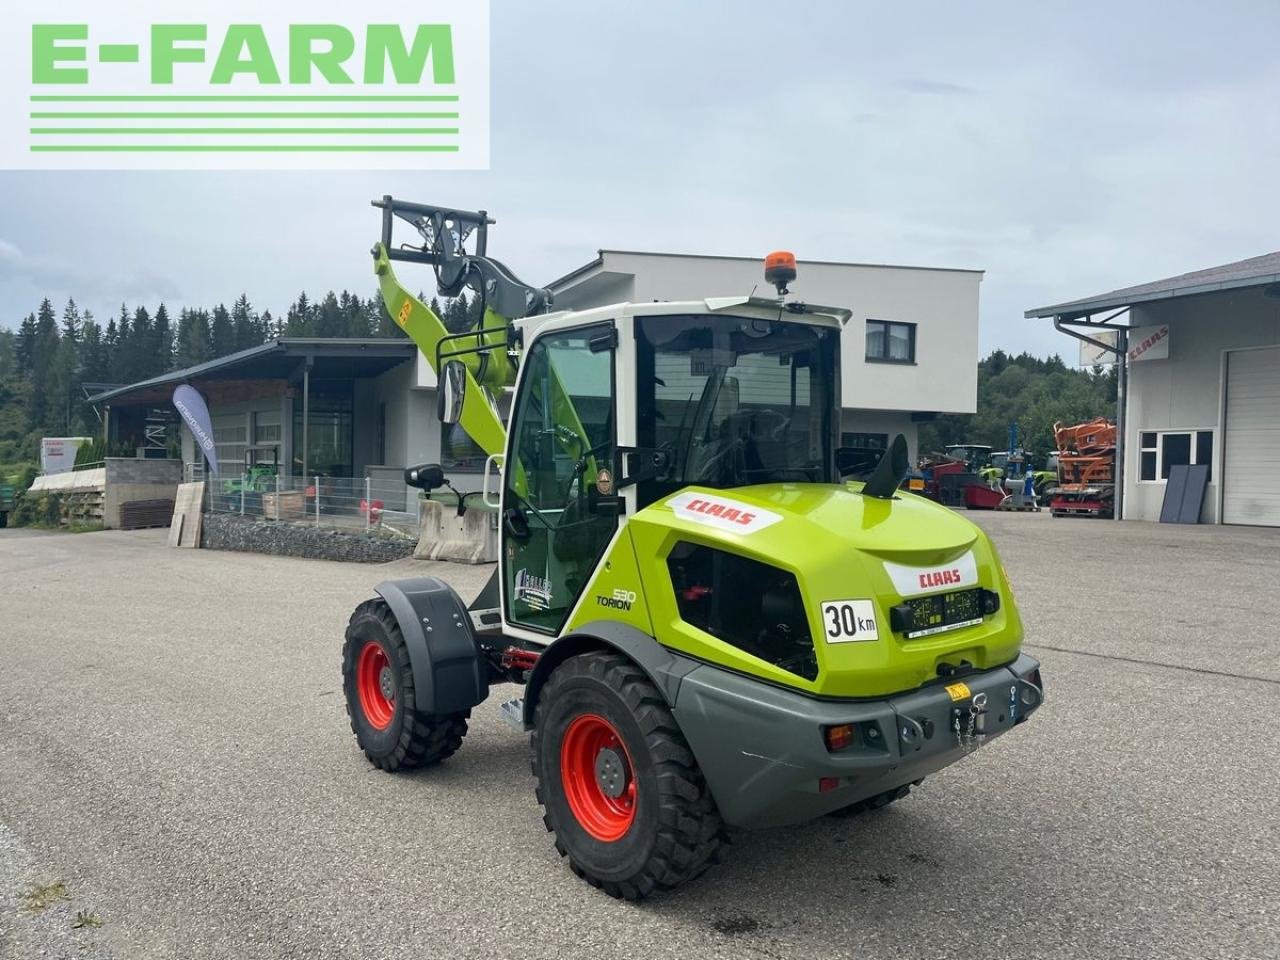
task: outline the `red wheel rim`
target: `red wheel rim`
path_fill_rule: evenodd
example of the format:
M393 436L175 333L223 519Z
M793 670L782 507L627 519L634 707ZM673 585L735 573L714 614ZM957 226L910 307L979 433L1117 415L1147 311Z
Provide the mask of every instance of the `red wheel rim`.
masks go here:
M370 725L379 730L387 728L393 720L395 709L395 680L388 656L382 646L371 640L362 648L358 659L356 673L356 689L362 712Z
M566 730L561 744L561 779L568 804L580 826L594 839L604 842L614 842L625 836L634 821L637 793L632 764L628 753L615 727L603 717L592 713L575 717Z

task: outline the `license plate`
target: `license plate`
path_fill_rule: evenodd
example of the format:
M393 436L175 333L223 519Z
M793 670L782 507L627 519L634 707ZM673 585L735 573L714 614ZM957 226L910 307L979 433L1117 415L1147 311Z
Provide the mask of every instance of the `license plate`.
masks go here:
M905 604L911 609L911 629L905 633L906 638L912 639L980 624L983 619L983 591L980 588L908 599Z

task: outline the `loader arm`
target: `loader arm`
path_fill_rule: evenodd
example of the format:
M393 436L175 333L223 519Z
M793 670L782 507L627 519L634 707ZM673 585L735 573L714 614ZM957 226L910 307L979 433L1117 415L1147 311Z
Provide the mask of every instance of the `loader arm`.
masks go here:
M488 361L482 364L479 353L459 358L466 369L466 395L484 402L464 402L459 423L475 443L488 455L502 454L505 446L506 431L494 405L494 394L515 381L515 366L508 357L506 351L508 321L487 308L480 327L488 332L477 334L477 342L490 347ZM384 302L391 316L417 345L439 377L440 372L437 368L438 347L448 331L443 322L431 309L401 284L392 267L385 247L380 243L376 246L375 269Z

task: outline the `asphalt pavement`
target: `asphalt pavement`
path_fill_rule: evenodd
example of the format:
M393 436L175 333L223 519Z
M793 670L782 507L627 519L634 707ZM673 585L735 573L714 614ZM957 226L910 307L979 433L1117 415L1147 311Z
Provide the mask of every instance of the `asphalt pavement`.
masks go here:
M382 578L435 572L470 596L489 570L403 561L376 567L166 548L164 531L70 535L0 530L0 957L190 958L619 957L1275 958L1280 955L1280 755L1280 646L1272 602L1280 576L1280 531L1113 523L1016 514L977 516L993 533L1023 611L1030 652L1041 658L1049 699L1032 721L929 780L908 798L875 814L735 837L719 865L689 887L634 905L613 901L572 876L554 850L533 798L527 739L498 718L502 690L477 709L463 750L441 767L402 776L375 771L357 751L344 714L339 676L341 635L350 611ZM39 910L29 897L61 883L66 896Z

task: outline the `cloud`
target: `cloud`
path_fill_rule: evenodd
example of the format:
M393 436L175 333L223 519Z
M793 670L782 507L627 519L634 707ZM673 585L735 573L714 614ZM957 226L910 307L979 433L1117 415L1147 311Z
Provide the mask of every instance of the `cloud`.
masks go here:
M928 94L944 96L974 96L979 92L973 87L950 82L918 78L911 78L899 82L898 87L910 93Z

